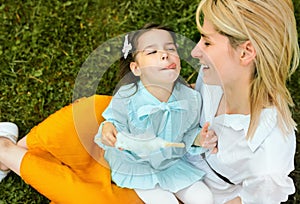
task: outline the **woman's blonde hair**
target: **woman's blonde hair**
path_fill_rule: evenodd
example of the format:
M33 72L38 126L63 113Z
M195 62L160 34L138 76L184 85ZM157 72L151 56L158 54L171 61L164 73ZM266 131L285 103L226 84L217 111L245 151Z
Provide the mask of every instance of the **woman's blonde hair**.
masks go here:
M200 21L202 14L211 22L219 33L228 37L233 48L248 40L252 43L256 51L255 66L255 71L250 89L251 119L250 125L247 137L252 138L259 122L261 112L264 107L276 106L278 113L278 123L283 134L287 135L296 129L296 124L292 117L290 109L294 104L291 96L286 86L287 80L299 65L299 49L297 32L293 4L291 0L202 0L198 6L196 18L198 28L201 32L202 29Z

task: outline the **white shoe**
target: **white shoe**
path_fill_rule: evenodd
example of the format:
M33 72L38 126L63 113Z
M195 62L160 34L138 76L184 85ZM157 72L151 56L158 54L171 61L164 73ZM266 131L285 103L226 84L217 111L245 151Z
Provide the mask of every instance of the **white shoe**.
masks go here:
M18 128L16 124L9 122L0 122L0 137L4 137L9 139L14 143L16 144L18 137ZM0 182L5 178L10 171L11 170L5 170L7 171L0 170Z

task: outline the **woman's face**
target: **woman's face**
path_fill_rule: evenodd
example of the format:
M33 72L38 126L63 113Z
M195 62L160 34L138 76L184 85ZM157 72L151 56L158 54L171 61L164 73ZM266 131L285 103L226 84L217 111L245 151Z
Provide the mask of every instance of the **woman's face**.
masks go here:
M156 29L153 29L143 34L139 37L138 42L137 48L138 52L136 56L134 64L131 64L131 69L135 74L140 76L140 78L144 84L156 84L173 83L178 77L181 69L180 64L180 59L178 55L176 46L171 35L168 31Z
M241 75L239 67L240 51L239 49L234 49L230 44L228 37L222 35L215 30L213 25L208 20L204 19L203 28L203 33L201 33L201 39L192 51L191 54L193 57L199 59L202 65L203 79L206 84L217 85L234 85L236 80L240 80L239 79Z

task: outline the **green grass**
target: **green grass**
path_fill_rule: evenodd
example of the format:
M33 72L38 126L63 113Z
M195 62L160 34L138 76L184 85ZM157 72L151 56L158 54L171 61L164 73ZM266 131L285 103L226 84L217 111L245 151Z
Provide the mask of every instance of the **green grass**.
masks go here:
M197 0L172 0L168 1L158 0L130 0L126 1L118 0L107 1L103 0L93 0L61 1L55 0L43 1L39 0L25 1L18 0L12 1L0 0L0 121L13 121L20 127L20 135L24 136L35 125L60 108L72 102L75 80L82 65L91 53L100 45L108 40L130 31L137 30L147 22L155 22L169 25L174 28L176 32L196 42L200 39L195 23L195 13L198 2ZM19 177L12 173L0 185L0 204L9 203L49 203L48 200L22 181ZM97 94L111 94L117 82L115 78L117 67L114 63L104 74L97 89ZM293 110L295 120L300 123L300 96L299 91L300 81L299 70L293 76L289 84L296 106ZM299 153L297 152L295 161L296 169L292 174L297 189L300 189L300 163ZM184 61L182 75L187 79L194 71ZM299 190L291 196L287 203L299 203L300 199ZM296 14L299 26L300 20L300 1L295 0ZM299 147L299 136L297 144ZM195 80L193 76L191 82Z

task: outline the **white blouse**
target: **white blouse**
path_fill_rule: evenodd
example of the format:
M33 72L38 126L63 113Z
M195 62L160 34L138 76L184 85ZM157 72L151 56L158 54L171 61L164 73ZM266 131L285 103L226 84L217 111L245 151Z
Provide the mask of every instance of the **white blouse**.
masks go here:
M251 140L247 140L246 137L250 121L250 115L232 114L227 114L215 116L223 92L220 86L204 85L201 90L203 98L202 114L200 124L202 125L208 120L211 124L211 128L215 131L218 138L218 154L213 154L205 153L206 161L201 157L189 156L192 163L201 169L207 172L205 181L214 194L215 204L222 204L238 196L241 198L243 204L276 204L286 201L289 195L294 193L295 189L293 181L289 176L290 172L294 170L294 158L296 147L296 140L294 131L290 136L283 135L278 126L277 121L277 112L275 108L269 108L262 111L259 124ZM233 185L226 182L218 176L215 172L227 178Z

